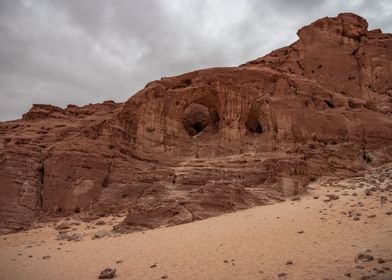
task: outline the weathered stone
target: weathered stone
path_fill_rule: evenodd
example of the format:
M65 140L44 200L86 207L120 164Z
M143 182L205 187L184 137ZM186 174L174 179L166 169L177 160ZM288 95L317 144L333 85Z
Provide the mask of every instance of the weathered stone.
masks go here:
M391 81L392 35L367 30L367 21L354 14L344 13L334 18L324 18L298 30L299 39L292 44L274 51L267 55L236 67L205 69L148 83L144 88L123 103L106 102L79 107L74 105L63 108L48 105L36 104L19 120L0 123L0 232L9 232L28 228L38 214L56 216L84 215L88 212L100 214L86 220L129 210L123 223L115 227L120 230L129 231L184 223L255 206L276 202L303 193L310 179L315 180L321 175L340 176L355 175L357 171L391 161L392 157Z
M94 236L96 238L102 238L107 236L110 234L106 231L99 231L95 233Z
M62 230L69 229L71 228L69 224L67 223L62 223L58 225L54 228L57 230Z
M98 277L100 279L110 279L114 278L116 273L116 269L115 268L111 269L113 268L106 268L106 269L102 271Z
M325 195L329 198L329 200L333 201L331 200L335 200L339 199L339 196L334 194L329 194Z
M374 257L371 255L365 253L361 253L356 257L356 261L369 262L374 260Z

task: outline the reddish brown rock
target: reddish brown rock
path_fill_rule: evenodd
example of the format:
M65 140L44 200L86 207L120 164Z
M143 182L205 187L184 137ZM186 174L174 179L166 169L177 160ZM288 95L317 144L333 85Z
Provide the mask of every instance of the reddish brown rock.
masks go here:
M112 101L80 107L70 105L64 109L48 105L36 105L19 120L0 123L0 227L3 232L27 228L36 217L70 215L74 213L92 213L103 215L130 209L126 219L117 229L134 230L183 223L249 207L280 201L286 197L304 192L309 179L324 175L349 176L368 167L392 161L392 35L383 33L379 30L367 31L367 21L353 14L340 14L335 18L324 18L298 30L299 41L238 67L206 69L152 82L124 103L119 104Z

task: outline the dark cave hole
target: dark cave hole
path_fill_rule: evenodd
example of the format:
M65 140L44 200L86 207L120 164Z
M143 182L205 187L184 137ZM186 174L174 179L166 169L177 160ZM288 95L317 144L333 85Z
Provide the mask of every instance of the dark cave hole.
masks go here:
M192 103L185 109L183 119L183 124L184 128L188 133L191 136L197 135L201 132L208 126L211 121L211 116L208 108L205 106L201 104L196 103Z
M197 122L193 124L192 127L193 129L196 133L197 134L201 132L206 127L205 123L201 122Z
M363 151L362 156L363 160L368 164L370 164L372 162L372 158L371 157L367 151Z
M261 134L263 133L263 128L261 124L257 119L249 118L245 123L246 129L247 127L248 132L252 133Z
M325 100L326 105L330 108L334 108L334 104L330 101L329 100Z

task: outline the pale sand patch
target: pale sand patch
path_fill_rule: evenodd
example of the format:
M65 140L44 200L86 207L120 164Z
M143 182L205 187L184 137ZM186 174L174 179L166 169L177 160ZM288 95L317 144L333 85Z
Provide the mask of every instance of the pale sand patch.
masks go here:
M345 190L334 193L335 188L318 187L299 201L287 201L273 205L254 208L184 225L92 240L93 229L79 242L58 241L54 239L57 233L52 226L0 237L0 279L97 279L100 272L107 267L117 268L117 279L160 279L165 275L172 279L278 279L278 274L284 272L288 275L279 279L350 279L343 275L349 271L354 279L360 279L361 276L378 274L372 268L392 267L392 216L384 214L391 209L391 193L381 193L390 200L382 205L379 200L380 194L367 197L363 194L363 190L348 190L349 195L341 195ZM365 269L356 269L355 256L369 248L375 260L361 264ZM341 213L354 210L362 214L357 222ZM338 200L331 202L324 202L326 191L340 195ZM86 223L82 223L75 232L85 233ZM392 279L391 271L385 271L384 278L378 279ZM95 231L111 228L106 225L96 227ZM377 263L377 258L383 258L386 262L382 264ZM351 196L351 192L358 192L358 196ZM361 208L356 204L360 201L364 204ZM320 199L313 199L313 195L319 195ZM285 265L290 259L293 265ZM368 218L373 213L376 217ZM50 258L42 259L47 254ZM123 263L116 263L119 259Z

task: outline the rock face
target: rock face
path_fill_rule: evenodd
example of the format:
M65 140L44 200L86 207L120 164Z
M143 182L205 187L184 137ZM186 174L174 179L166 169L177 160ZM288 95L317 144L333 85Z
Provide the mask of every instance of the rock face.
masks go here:
M298 31L299 40L289 46L277 50L265 56L236 67L206 69L152 82L124 103L107 102L81 107L70 105L64 109L48 105L36 105L19 120L0 123L0 227L4 232L27 228L36 217L93 212L107 214L129 209L127 217L118 229L128 231L189 222L236 210L274 202L305 191L308 180L322 175L349 176L368 167L392 161L392 35L377 30L367 31L367 21L355 14L340 14L335 18L323 18Z

